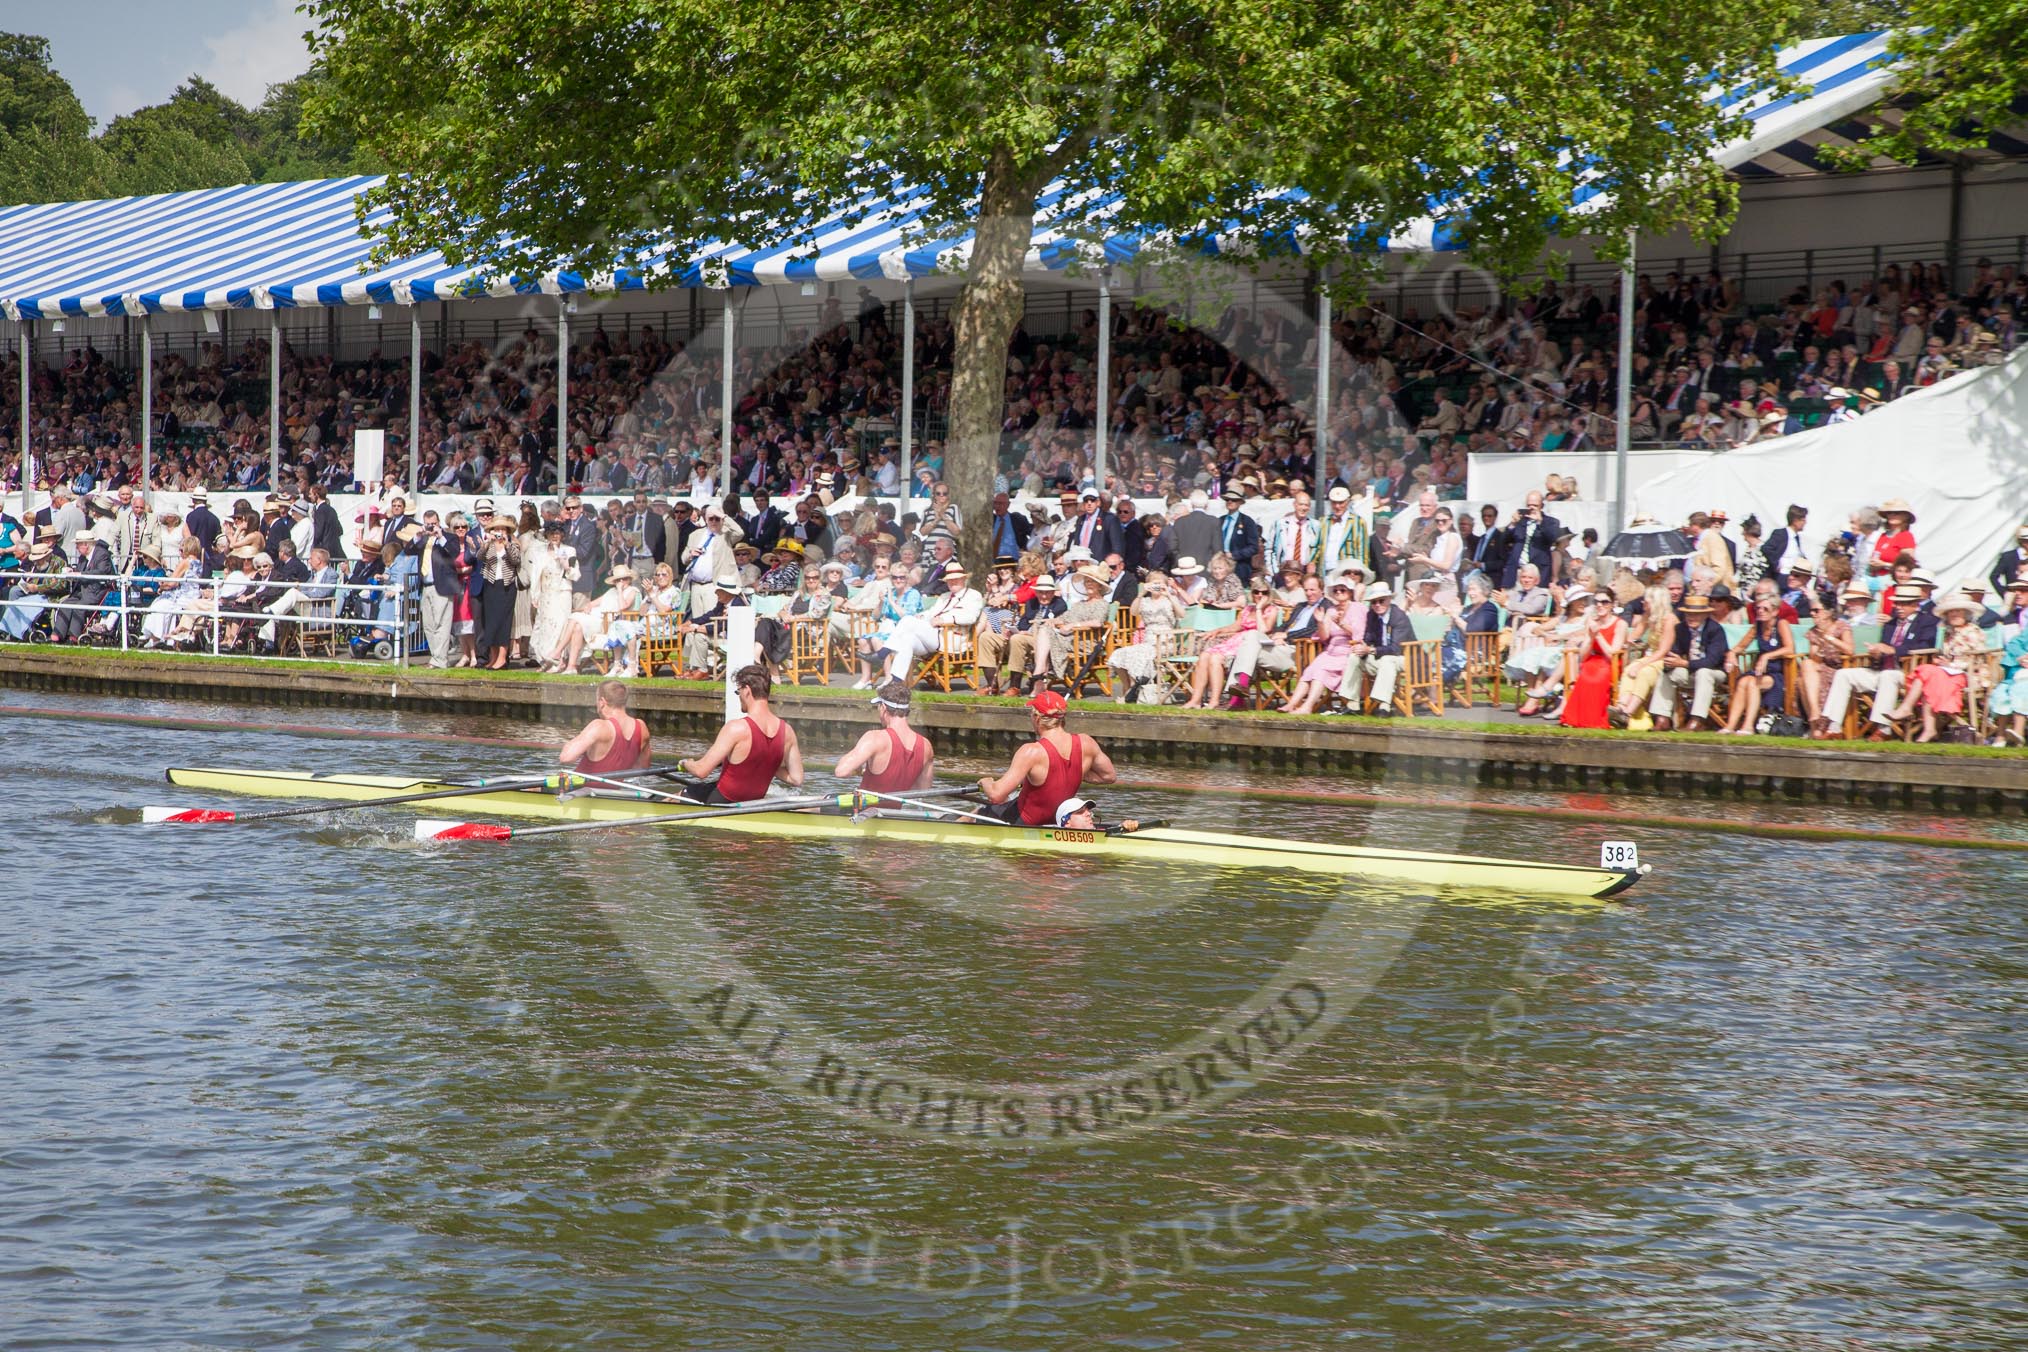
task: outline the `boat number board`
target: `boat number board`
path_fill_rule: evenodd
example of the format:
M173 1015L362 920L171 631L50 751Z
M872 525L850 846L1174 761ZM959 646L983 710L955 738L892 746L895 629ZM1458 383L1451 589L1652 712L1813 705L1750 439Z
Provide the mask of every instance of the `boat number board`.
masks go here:
M1607 841L1601 845L1601 868L1618 871L1633 871L1639 866L1637 845L1633 842L1618 841Z

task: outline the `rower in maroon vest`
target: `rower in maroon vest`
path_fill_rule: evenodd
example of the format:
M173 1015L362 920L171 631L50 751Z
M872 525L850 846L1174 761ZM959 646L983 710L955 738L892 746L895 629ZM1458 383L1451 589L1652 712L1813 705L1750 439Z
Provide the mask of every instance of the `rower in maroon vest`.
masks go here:
M984 812L1008 823L1034 827L1053 827L1058 805L1077 796L1084 784L1105 785L1116 783L1114 765L1092 737L1066 731L1067 701L1057 692L1043 689L1027 702L1037 740L1017 748L1005 775L981 777L979 785L991 806Z
M794 729L772 712L769 703L772 682L764 666L750 664L734 674L734 684L742 714L725 725L709 750L702 757L678 763L682 772L697 781L686 788L685 796L697 801L723 805L762 799L776 779L791 787L800 787L805 776ZM716 772L717 780L704 783Z
M882 684L872 701L881 725L864 733L853 748L838 762L835 772L840 779L860 773L860 789L870 793L893 794L930 788L934 775L934 750L929 740L909 726L910 687L898 678Z
M646 768L651 763L650 734L646 724L626 713L628 687L620 680L603 680L596 689L596 717L559 752L559 761L588 777Z

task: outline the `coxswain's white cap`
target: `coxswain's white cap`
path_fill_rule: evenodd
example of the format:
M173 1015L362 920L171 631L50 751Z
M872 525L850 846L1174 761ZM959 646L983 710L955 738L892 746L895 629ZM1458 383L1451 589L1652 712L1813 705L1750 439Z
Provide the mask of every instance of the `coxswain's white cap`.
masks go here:
M1081 811L1095 807L1092 799L1073 797L1063 802L1056 808L1054 820L1056 826L1063 827L1071 817Z

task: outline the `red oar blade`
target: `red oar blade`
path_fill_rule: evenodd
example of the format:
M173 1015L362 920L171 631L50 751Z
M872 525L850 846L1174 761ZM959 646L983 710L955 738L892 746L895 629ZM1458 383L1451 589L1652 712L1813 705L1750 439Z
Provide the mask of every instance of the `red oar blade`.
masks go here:
M147 806L143 808L142 822L148 824L175 823L217 823L235 821L235 815L232 811L222 810Z
M493 824L424 819L414 823L413 834L415 840L429 842L477 840L503 842L512 838L511 828Z

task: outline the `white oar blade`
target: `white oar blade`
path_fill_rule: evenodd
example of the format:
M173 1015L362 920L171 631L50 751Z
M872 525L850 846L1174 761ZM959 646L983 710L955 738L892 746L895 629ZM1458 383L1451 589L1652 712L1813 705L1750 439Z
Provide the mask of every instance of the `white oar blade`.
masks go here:
M511 828L494 824L425 819L415 822L413 830L413 839L425 842L441 842L475 840L505 842L513 836Z
M235 820L235 814L228 810L199 809L147 806L142 809L143 824L183 823L206 823L229 822Z

